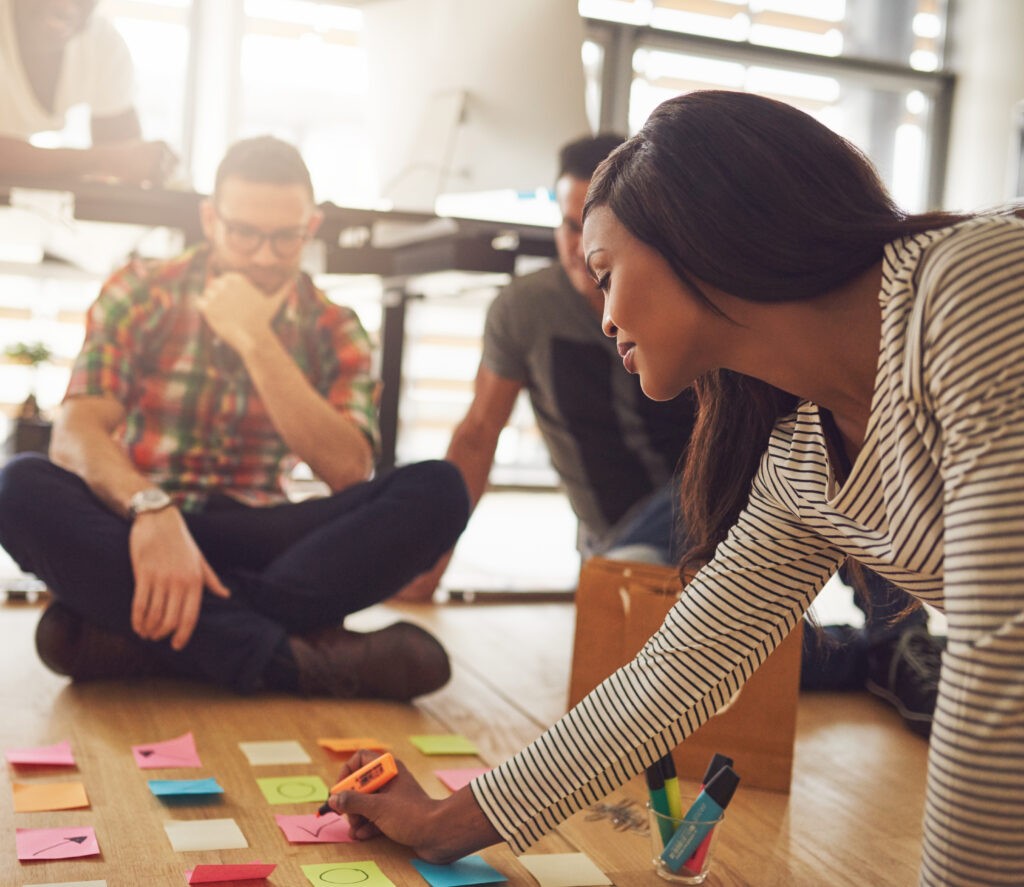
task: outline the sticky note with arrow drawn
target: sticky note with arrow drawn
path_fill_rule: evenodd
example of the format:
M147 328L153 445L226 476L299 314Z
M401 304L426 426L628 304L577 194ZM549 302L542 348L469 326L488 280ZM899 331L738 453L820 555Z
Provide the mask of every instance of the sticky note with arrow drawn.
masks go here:
M94 829L90 827L65 827L48 829L16 829L16 842L19 860L25 861L69 858L96 855L100 852Z

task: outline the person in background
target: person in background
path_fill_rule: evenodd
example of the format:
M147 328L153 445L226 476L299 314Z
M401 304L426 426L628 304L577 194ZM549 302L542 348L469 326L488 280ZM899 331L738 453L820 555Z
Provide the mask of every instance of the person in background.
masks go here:
M213 196L200 207L206 243L168 260L136 260L109 278L88 314L86 336L54 427L50 461L36 453L17 456L0 471L0 542L22 569L43 579L55 597L36 627L36 650L50 669L78 680L169 675L216 683L244 693L264 689L315 695L407 699L439 688L449 677L448 655L432 635L405 621L362 635L343 628L344 617L388 597L452 546L468 519L467 493L457 469L441 460L409 465L369 480L378 436L369 341L354 311L330 302L300 268L301 251L320 221L307 168L296 148L269 136L236 142L219 165ZM301 459L331 490L330 496L289 503L282 485L286 472Z
M583 559L596 555L668 565L676 564L686 544L686 529L677 519L679 482L673 475L682 460L692 430L695 405L689 389L665 404L643 396L637 377L623 372L616 344L601 333L602 295L589 276L582 249L582 215L588 187L597 165L625 139L617 134L603 134L573 141L560 149L555 194L562 220L555 233L558 263L515 280L495 298L487 313L482 354L471 405L454 432L445 457L461 470L475 504L484 494L500 434L507 423L520 391L527 390L540 431L579 523L579 546ZM927 737L935 705L942 640L929 634L925 610L903 614L911 599L873 572L861 570L854 599L865 613L864 628L829 624L822 637L809 629L805 634L800 684L804 690L868 690L895 705L910 728ZM449 561L448 553L429 571L415 580L398 595L405 601L430 601ZM840 576L852 582L845 567Z
M747 92L697 91L662 102L637 135L602 163L588 193L583 236L589 269L605 297L604 327L648 396L663 402L696 383L699 411L682 486L690 547L683 565L702 566L644 649L524 750L443 801L429 798L406 770L373 796L348 791L330 798L333 809L348 814L357 840L383 833L434 862L450 861L502 839L520 852L559 823L651 765L720 710L800 620L829 576L849 557L946 613L949 629L930 744L919 883L944 886L1021 885L1024 872L1024 395L1024 213L908 214L896 206L861 151L804 112ZM359 752L342 770L342 776L375 753Z
M74 178L92 176L135 184L162 184L175 169L177 159L165 142L143 141L134 99L134 77L131 57L125 42L110 22L95 13L96 0L0 0L0 137L0 176ZM39 148L28 140L38 133L64 129L67 110L82 103L90 108L91 148Z
M582 212L589 182L598 164L625 139L620 135L604 134L572 141L560 150L555 195L562 219L555 232L558 262L514 280L498 294L487 311L482 354L470 407L453 434L445 457L462 471L475 506L485 492L500 433L507 424L520 391L526 390L552 462L579 522L578 545L583 558L599 555L667 564L674 562L674 472L686 447L693 421L694 403L688 391L668 403L655 403L644 396L636 379L623 372L615 344L601 333L602 297L588 274L581 249ZM430 601L449 561L450 553L400 593L403 600Z

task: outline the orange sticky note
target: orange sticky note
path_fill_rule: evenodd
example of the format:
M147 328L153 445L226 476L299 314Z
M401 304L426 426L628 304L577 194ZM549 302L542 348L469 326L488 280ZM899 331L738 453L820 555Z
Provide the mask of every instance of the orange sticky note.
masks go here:
M15 812L37 812L90 807L84 784L78 781L70 783L35 783L31 784L13 783L14 807Z
M318 745L334 753L341 754L352 754L361 749L386 751L391 748L390 744L371 737L361 738L322 738L317 740Z

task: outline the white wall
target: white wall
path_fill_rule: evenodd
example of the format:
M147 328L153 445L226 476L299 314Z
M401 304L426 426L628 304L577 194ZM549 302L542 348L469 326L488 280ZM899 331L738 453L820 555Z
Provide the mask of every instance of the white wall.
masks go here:
M1024 3L1019 0L958 0L950 27L952 67L958 77L954 96L949 156L944 203L945 208L971 210L999 204L1012 196L1015 141L1014 105L1024 100Z

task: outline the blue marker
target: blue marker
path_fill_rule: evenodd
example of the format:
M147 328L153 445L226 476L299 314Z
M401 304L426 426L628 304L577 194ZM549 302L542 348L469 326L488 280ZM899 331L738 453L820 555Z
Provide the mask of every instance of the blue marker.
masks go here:
M662 853L661 858L673 873L678 872L686 860L690 858L705 836L721 816L732 797L739 782L739 777L731 767L725 766L720 769L704 788L686 813L680 825Z

